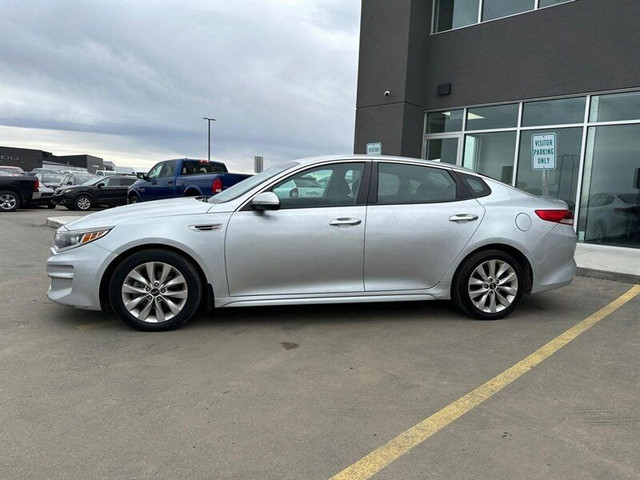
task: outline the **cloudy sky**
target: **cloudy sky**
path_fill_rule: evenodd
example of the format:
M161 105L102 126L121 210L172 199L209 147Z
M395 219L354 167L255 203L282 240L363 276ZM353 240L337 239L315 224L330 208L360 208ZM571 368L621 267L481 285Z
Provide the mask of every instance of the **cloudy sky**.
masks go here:
M235 170L251 171L255 154L264 155L266 165L297 157L319 154L352 152L355 110L360 1L165 1L8 1L0 0L0 144L46 150L58 154L88 153L127 166L148 165L162 159L180 157L207 158L206 122L201 117L210 115L218 120L212 124L212 158L224 160Z

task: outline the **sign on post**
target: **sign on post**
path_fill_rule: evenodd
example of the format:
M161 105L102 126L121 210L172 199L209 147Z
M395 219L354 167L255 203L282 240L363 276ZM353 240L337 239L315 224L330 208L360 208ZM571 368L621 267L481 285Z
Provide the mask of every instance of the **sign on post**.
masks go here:
M547 133L543 134L532 135L531 141L532 163L532 170L555 170L556 166L556 137L555 133Z
M381 142L377 142L373 143L367 143L366 146L366 154L369 155L382 155L382 146Z

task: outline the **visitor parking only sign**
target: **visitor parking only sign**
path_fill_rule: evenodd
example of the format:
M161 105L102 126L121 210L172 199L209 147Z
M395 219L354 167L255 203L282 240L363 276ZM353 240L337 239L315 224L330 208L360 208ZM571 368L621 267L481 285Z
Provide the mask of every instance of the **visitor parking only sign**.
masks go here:
M532 135L531 143L532 165L532 170L554 170L556 167L556 137L555 133L546 133L544 134Z

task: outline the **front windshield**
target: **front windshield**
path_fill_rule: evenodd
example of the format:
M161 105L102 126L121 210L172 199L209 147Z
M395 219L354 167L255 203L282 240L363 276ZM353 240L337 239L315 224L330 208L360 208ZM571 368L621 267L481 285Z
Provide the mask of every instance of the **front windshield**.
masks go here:
M289 163L278 165L265 170L238 183L218 194L212 197L208 201L211 203L221 203L233 200L239 197L255 187L284 171L297 165L298 165L298 162L289 162Z
M104 178L96 176L90 175L77 175L76 177L78 185L91 185L99 182L104 180Z

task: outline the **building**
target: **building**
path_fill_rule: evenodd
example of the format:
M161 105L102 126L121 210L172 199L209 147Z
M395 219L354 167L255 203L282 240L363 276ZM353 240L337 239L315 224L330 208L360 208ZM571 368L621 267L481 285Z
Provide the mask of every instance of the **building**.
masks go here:
M103 169L103 159L90 155L75 155L57 156L47 151L4 146L0 146L0 165L18 166L26 171L30 171L35 168L40 168L47 165L64 165L86 169L89 173L94 173L98 170Z
M627 0L364 0L362 8L355 138L355 153L365 153L367 144L381 142L383 154L425 158L464 166L536 194L545 194L565 200L576 215L575 227L580 242L640 248L640 1Z

